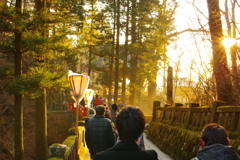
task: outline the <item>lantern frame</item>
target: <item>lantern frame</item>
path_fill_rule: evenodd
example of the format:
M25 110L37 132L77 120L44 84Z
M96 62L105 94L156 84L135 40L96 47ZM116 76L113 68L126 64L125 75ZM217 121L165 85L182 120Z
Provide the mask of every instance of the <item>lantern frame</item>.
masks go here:
M79 159L78 152L79 134L78 127L79 105L80 102L84 96L87 90L89 83L89 76L85 76L87 75L72 73L71 71L71 73L68 77L72 91L72 94L74 98L76 106L75 115L75 123L76 141L76 158L77 160Z

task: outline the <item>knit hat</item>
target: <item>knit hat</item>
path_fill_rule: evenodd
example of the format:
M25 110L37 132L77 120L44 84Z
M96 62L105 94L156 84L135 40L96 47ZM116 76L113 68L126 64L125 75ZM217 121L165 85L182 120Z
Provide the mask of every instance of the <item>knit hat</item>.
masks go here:
M89 108L89 114L96 114L95 110L91 108Z

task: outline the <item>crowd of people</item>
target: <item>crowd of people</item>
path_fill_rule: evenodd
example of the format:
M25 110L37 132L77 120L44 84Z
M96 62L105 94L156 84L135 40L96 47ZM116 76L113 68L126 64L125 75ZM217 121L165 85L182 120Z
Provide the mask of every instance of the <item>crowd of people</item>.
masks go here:
M90 154L92 160L131 160L135 159L142 160L158 160L158 156L156 151L152 150L145 150L143 135L143 133L145 126L145 117L143 113L140 108L132 106L124 107L123 105L120 110L117 104L114 103L109 106L103 104L95 106L95 109L89 108L89 115L85 122L86 131L85 136L86 143L89 150ZM228 134L225 128L219 124L215 123L210 123L205 126L202 130L200 140L202 145L202 149L198 152L196 157L191 160L240 160L239 156L233 149L230 145L230 141L228 137Z

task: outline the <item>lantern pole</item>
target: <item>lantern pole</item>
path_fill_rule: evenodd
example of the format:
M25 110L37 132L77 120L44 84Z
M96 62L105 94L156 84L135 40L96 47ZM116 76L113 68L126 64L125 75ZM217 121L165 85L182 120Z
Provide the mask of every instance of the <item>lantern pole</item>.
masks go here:
M86 92L89 82L89 76L87 76L80 74L73 73L71 72L72 73L68 76L72 90L73 95L75 100L76 107L75 116L75 128L76 138L75 142L76 148L75 159L78 160L79 160L78 151L79 135L78 126L79 108L79 104L81 100Z

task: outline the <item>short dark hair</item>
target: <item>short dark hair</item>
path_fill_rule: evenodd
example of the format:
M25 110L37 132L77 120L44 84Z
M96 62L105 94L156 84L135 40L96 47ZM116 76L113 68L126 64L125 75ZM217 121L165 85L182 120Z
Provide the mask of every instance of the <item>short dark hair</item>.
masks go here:
M228 134L225 128L219 124L217 123L210 123L206 125L205 126L203 130L201 135L201 139L204 141L206 146L207 146L218 143L218 144L227 145L228 145L229 141Z
M116 125L119 135L119 139L122 141L137 141L140 136L144 130L145 126L145 117L142 111L137 107L130 106L122 109L119 113L116 119Z
M95 108L96 114L97 115L104 115L105 111L105 107L103 106L98 106Z
M116 103L114 103L111 105L112 109L113 110L118 110L118 107Z

